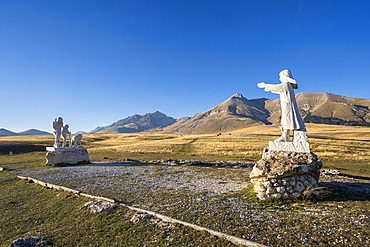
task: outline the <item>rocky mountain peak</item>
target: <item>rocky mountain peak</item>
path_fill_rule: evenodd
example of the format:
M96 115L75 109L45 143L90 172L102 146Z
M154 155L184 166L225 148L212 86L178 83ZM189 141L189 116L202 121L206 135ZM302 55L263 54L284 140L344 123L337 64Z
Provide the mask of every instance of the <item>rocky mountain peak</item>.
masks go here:
M97 128L89 133L127 133L138 132L154 128L160 128L165 127L172 124L176 122L175 118L170 117L159 111L154 112L143 115L136 114L123 119L117 121L108 126Z
M246 99L243 95L239 93L236 93L229 98L237 98Z

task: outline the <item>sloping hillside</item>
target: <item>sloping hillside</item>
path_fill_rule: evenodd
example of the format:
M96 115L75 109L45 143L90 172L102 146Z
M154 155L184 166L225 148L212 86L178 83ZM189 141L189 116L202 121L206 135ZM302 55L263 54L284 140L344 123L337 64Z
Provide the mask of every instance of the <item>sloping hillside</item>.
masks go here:
M164 132L179 133L209 133L232 130L249 126L255 124L269 124L266 120L270 113L264 107L266 99L258 99L248 100L239 93L235 94L225 101L217 106L205 112L197 114L191 117L187 117L179 119L174 124L163 129Z
M8 130L3 128L0 128L0 136L14 136L19 135L19 134Z
M370 100L366 99L352 98L326 93L300 93L296 95L297 103L304 121L308 122L326 124L353 125L366 126L370 126ZM280 100L270 100L266 102L266 108L270 113L270 117L266 120L275 124L279 124L281 116Z

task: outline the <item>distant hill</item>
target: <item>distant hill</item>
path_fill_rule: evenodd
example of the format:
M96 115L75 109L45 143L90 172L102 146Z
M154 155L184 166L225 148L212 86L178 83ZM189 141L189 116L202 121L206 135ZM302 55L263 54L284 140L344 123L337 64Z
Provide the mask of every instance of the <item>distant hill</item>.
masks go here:
M96 133L106 128L106 127L97 126L96 128L88 132L89 134Z
M166 115L158 111L152 113L148 113L142 116L137 114L117 121L108 126L103 127L99 127L88 133L132 133L139 132L155 128L162 128L172 124L176 122L174 118L166 116Z
M0 128L0 136L14 136L19 135L19 134L8 130L3 128Z
M88 132L84 131L77 131L77 132L73 134L88 134Z
M18 133L7 130L8 129L1 128L0 131L0 136L10 136L27 135L50 135L52 134L44 131L43 131L35 129L30 129L25 131L19 132Z
M25 131L19 132L17 133L20 135L51 135L52 133L47 132L35 129L30 129Z

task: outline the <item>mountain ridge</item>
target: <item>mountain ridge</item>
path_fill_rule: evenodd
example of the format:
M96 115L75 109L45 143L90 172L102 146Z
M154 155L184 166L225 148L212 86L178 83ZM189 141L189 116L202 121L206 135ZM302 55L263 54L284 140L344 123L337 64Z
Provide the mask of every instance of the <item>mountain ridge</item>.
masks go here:
M23 131L16 133L18 132L15 132L8 130L4 128L0 128L0 136L13 136L30 135L51 135L51 133L35 129L30 129Z
M108 126L102 127L99 126L89 133L133 133L145 131L150 129L161 128L165 127L172 124L176 122L175 118L169 117L160 111L156 111L151 113L147 113L143 115L136 114L117 121Z
M228 99L220 104L202 113L198 113L191 117L180 118L176 123L163 129L163 133L192 133L196 134L222 132L223 131L229 131L246 127L257 124L275 124L279 125L281 120L281 112L280 99L272 100L261 98L248 100L240 94L236 93ZM305 92L296 94L297 104L304 121L309 123L370 126L370 100L359 98L353 98L327 93L308 93Z
M53 134L48 132L35 129L30 129L23 131L17 133L20 135L49 135Z
M136 114L117 121L107 126L99 126L87 133L128 133L149 132L174 133L197 134L213 133L236 130L255 125L265 124L266 125L274 124L279 125L281 120L281 112L280 99L272 100L266 98L248 99L239 93L236 93L218 105L206 111L188 117L184 117L176 119L169 117L163 113L158 111L142 115ZM347 125L370 126L370 99L348 97L327 93L317 93L303 92L295 95L298 107L304 122L309 123ZM50 133L34 129L29 130L17 133L1 128L0 131L0 136L11 136L37 134L50 134ZM86 133L80 130L79 133Z

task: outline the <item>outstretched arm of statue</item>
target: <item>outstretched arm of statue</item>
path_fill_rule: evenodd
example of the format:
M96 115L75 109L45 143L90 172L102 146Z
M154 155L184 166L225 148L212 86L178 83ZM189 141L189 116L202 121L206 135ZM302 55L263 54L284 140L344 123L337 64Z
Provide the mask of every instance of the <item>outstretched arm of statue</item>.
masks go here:
M267 91L271 91L273 93L277 93L277 94L283 91L283 89L282 84L267 84L263 82L259 83L256 85L261 88L266 88L263 90Z
M263 82L261 82L256 85L260 88L265 88L265 85L267 85Z

